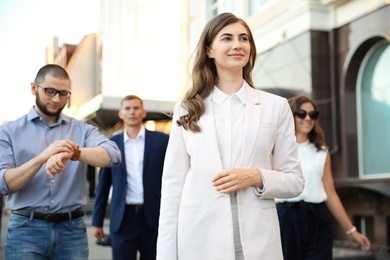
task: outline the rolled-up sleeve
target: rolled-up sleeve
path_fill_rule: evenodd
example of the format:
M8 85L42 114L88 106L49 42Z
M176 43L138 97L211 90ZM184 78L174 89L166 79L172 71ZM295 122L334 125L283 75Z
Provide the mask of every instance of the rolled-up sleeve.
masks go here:
M116 143L105 136L99 131L97 127L90 125L85 122L83 123L85 123L87 128L88 128L86 135L85 142L85 147L94 147L96 146L104 148L108 153L111 159L110 163L108 167L110 167L118 165L121 163L121 152Z
M110 165L107 167L112 167L120 164L121 162L121 154L120 150L116 144L116 143L110 140L107 140L107 141L100 144L99 146L103 148L107 151L110 156L111 160Z

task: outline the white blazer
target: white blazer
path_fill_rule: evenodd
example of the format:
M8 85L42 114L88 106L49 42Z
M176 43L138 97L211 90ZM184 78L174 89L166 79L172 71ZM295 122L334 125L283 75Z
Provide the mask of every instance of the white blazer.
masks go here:
M175 108L170 136L165 159L162 184L162 193L157 250L157 260L235 260L233 226L230 196L216 191L212 182L213 177L223 169L217 142L212 102L210 96L204 100L205 112L198 123L201 128L201 133L194 133L176 125L176 119L187 112L177 104ZM286 99L247 86L247 98L243 145L240 161L242 168L259 168L263 177L265 191L260 196L253 187L237 192L237 197L240 232L245 260L274 259L283 259L277 213L274 198L283 198L294 197L300 194L304 187L304 181L297 155L292 112Z

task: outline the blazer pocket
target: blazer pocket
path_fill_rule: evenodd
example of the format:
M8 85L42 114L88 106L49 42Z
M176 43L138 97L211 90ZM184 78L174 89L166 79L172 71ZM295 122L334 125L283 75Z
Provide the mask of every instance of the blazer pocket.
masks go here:
M278 218L277 213L275 205L274 206L264 207L263 207L261 211L261 215L262 219L270 221L271 220L279 219Z

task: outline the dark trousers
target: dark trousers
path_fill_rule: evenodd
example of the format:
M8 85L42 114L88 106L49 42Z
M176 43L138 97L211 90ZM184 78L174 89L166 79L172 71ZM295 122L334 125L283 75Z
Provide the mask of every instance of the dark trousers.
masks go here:
M308 203L301 201L299 202L292 202L278 203L277 208L281 232L282 246L284 258L286 260L332 260L332 235L328 212L325 203Z
M132 208L126 206L125 215L121 227L118 233L111 233L112 253L114 260L136 260L138 250L140 252L141 260L155 260L156 258L157 229L153 229L148 226L145 220L144 211L137 212Z

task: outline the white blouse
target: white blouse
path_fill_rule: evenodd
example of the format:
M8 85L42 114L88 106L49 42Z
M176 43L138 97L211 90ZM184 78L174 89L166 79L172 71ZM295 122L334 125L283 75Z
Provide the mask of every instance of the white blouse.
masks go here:
M301 163L302 172L305 179L305 186L303 191L298 197L287 199L276 199L277 202L287 202L303 201L311 203L320 203L326 201L327 197L322 179L324 172L324 168L327 154L327 150L322 150L318 151L314 144L309 142L309 139L305 142L298 144L298 158L300 159Z

